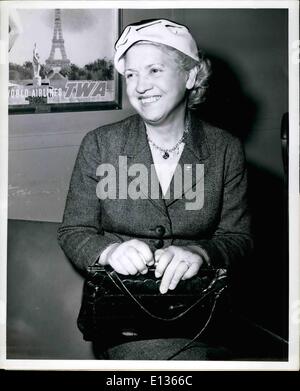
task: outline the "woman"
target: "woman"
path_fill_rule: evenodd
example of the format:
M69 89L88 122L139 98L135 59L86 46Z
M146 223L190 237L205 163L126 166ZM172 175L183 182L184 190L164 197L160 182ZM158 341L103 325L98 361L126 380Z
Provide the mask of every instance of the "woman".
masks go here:
M198 56L197 44L186 27L167 20L151 20L127 26L116 44L115 67L125 77L127 94L130 102L138 114L117 123L101 127L87 134L82 141L71 180L63 221L58 233L59 243L70 260L82 271L94 264L109 265L120 274L129 275L147 273L149 266L155 264L155 277L161 277L160 290L162 294L175 289L180 280L189 279L196 275L203 264L208 264L214 267L228 267L240 261L248 254L252 244L249 228L249 217L246 198L247 183L243 150L240 142L228 133L204 123L189 110L203 100L210 71L209 62ZM143 342L145 354L141 354L139 342L109 350L109 358L147 359L160 358L160 350L167 351L182 342L178 340ZM183 355L177 359L198 359L207 357L207 349L198 345L188 357ZM124 193L124 183L128 185ZM113 168L110 174L103 178Z

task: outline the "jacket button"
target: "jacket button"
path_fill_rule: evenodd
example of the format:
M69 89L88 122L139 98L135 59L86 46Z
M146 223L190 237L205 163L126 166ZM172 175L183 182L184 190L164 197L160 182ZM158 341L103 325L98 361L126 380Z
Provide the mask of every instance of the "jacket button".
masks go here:
M161 239L157 239L159 240L155 240L154 243L155 248L159 249L163 247L164 243L165 242Z
M155 230L156 234L161 237L165 234L165 228L162 226L160 225L156 227Z

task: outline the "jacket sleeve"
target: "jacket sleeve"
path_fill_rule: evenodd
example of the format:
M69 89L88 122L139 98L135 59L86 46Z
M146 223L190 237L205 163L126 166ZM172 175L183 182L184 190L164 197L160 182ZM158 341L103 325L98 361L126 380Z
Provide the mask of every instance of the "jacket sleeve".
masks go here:
M219 223L211 237L207 239L199 240L195 243L205 250L208 256L211 267L234 267L234 265L246 259L251 253L253 246L250 223L250 216L247 199L247 172L244 151L240 140L234 138L228 145L226 150L223 177L223 195Z
M84 271L89 266L95 263L98 259L103 250L113 243L123 242L118 236L111 233L104 232L101 225L101 208L100 201L97 197L96 188L98 182L96 174L97 167L100 163L100 154L96 134L94 130L85 136L81 144L75 163L71 179L62 222L58 229L58 241L65 254L77 268Z

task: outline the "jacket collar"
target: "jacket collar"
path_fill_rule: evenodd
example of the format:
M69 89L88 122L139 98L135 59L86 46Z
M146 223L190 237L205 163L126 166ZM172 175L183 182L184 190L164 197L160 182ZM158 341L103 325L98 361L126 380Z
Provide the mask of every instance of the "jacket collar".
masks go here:
M142 118L138 115L133 115L132 120L127 139L122 152L126 156L133 159L142 153L144 158L149 161L144 161L145 164L153 162L146 135L146 128ZM190 111L187 112L190 117L190 127L189 132L186 137L185 146L184 150L187 150L195 156L199 162L206 160L210 154L210 149L206 137L202 121L198 118ZM183 153L182 155L187 155Z
M185 148L191 152L200 162L205 160L210 156L210 151L205 132L204 128L203 123L192 111L188 111L190 122L190 130L188 134L187 133Z

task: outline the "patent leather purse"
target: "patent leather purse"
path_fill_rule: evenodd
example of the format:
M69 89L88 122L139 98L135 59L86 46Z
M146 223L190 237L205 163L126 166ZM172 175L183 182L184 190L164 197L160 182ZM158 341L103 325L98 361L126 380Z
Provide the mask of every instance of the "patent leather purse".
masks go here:
M121 343L136 340L172 337L185 337L194 340L198 338L207 327L212 318L218 299L226 292L228 285L228 278L226 269L209 269L201 268L197 276L187 280L180 281L175 290L169 290L165 295L158 292L161 279L154 276L154 269L149 269L148 273L144 275L127 276L119 274L110 267L106 266L93 266L88 268L88 275L84 283L82 302L77 322L84 339L90 341L101 340L106 341L109 346L117 345Z

